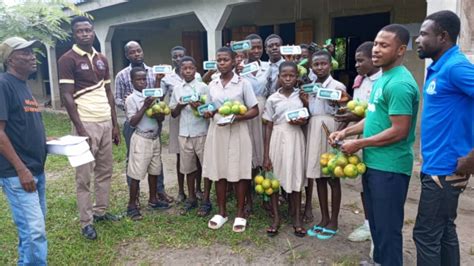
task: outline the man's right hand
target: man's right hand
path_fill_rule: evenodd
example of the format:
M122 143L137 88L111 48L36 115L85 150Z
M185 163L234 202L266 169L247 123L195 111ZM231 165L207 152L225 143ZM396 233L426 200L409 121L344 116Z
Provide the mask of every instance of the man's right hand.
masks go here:
M336 131L330 134L329 138L328 140L330 145L335 146L338 141L343 141L346 136L344 130L340 131Z
M24 168L17 172L21 184L23 188L26 192L32 192L36 191L36 185L32 174L29 169L25 168Z
M87 137L87 140L86 140L88 143L90 147L91 145L91 138L87 132L84 128L79 128L81 129L76 129L77 135L80 136Z

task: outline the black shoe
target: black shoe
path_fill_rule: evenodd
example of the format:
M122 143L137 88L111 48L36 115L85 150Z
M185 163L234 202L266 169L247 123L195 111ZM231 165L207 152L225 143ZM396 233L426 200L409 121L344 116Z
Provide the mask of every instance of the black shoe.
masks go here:
M188 199L185 203L183 207L180 211L180 214L183 215L187 214L189 212L194 209L198 207L198 203L197 199L193 201L191 201Z
M82 235L86 238L90 240L95 240L97 239L97 235L96 231L93 226L94 225L88 225L82 229Z
M202 191L198 191L197 190L196 195L197 200L201 201L203 197L203 192Z
M159 200L155 203L149 202L148 203L149 208L156 210L162 210L169 209L171 207L170 204L164 201Z
M186 194L183 193L183 194L180 193L177 198L177 202L179 203L183 203L185 202L187 198Z
M93 215L93 218L94 222L109 221L119 221L120 219L120 217L112 214L110 213L105 213L105 214L101 216Z

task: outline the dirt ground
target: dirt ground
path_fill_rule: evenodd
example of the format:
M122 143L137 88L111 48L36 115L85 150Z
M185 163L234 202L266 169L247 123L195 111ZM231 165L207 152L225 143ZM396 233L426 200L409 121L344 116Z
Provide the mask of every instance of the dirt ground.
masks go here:
M269 241L273 242L271 249L262 250L249 243L243 244L237 252L230 247L218 245L202 248L178 249L167 248L153 249L143 242L133 242L125 243L120 246L120 256L117 261L121 264L132 265L137 265L142 263L175 265L238 265L246 264L253 265L286 265L290 264L303 265L347 265L344 263L362 260L370 261L368 255L371 242L355 243L348 241L347 237L353 229L363 222L363 216L359 194L353 187L347 184L343 184L342 199L339 233L332 240L322 241L310 237L298 238L292 234L292 230L289 226L282 228L280 234ZM458 212L457 225L461 248L462 265L474 265L474 231L471 226L474 218L474 188L471 184L461 196ZM405 207L405 225L403 229L404 243L404 265L416 265L416 252L414 243L412 239L412 232L417 212L420 187L418 177L414 176L411 181L409 192ZM175 165L176 159L174 155L167 154L167 147L163 148L163 158L165 173L165 183L167 190L176 193ZM313 213L317 222L320 217L317 206L317 195L313 197L314 206ZM262 228L262 236L265 236L264 228ZM146 188L146 184L141 187Z
M178 249L167 248L153 249L143 242L133 242L123 243L120 247L120 256L117 260L118 264L133 265L140 265L144 264L159 265L239 265L245 264L252 265L345 265L360 261L369 261L370 242L355 243L347 240L347 236L364 221L360 195L350 184L342 184L342 200L339 221L339 233L330 240L322 241L310 237L300 238L294 236L291 227L287 226L280 229L279 235L268 240L272 242L272 249L261 249L250 243L245 243L236 251L227 246L218 245L202 248ZM456 222L461 248L461 265L474 265L474 232L472 225L474 217L474 181L471 182L466 190L461 194ZM416 265L416 252L415 245L412 239L412 232L416 218L419 196L421 189L418 174L414 174L410 183L409 192L405 206L405 224L403 228L404 248L404 265ZM164 146L162 154L164 169L166 190L175 197L177 184L176 175L176 156L168 153L168 147ZM313 207L314 221L318 222L320 218L316 192L313 196ZM165 120L163 130L167 132L169 123ZM420 166L416 163L414 172L418 173ZM141 188L145 190L148 186L142 183ZM262 228L262 236L265 236L265 228Z

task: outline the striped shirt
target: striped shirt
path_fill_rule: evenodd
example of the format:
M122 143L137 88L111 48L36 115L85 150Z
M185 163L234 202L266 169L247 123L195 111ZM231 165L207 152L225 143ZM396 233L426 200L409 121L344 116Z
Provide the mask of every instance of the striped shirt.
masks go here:
M125 111L125 101L128 96L133 93L134 88L131 79L130 73L132 69L131 63L129 66L123 69L116 75L115 82L115 103L118 108ZM155 76L153 73L152 68L144 64L144 67L147 73L146 77L147 81L147 88L155 88Z
M106 121L111 119L111 107L108 101L105 86L111 83L110 79L108 63L105 56L93 49L92 54L82 50L76 45L75 45L61 57L58 62L59 76L59 84L69 84L74 86L74 92L73 96L81 121L90 122L99 122Z

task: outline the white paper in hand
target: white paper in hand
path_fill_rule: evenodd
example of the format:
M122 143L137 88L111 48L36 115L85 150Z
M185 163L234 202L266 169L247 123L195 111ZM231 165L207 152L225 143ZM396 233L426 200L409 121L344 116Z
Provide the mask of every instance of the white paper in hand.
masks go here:
M228 116L223 117L217 121L217 124L220 126L222 126L230 124L234 121L235 116L233 114Z
M61 155L72 156L81 154L90 149L90 148L87 142L87 137L67 135L55 140L51 140L46 143L47 145L48 153L52 154Z
M152 67L153 74L167 74L172 73L172 66L170 65L156 65Z
M90 150L88 150L82 154L73 156L68 156L68 160L71 166L73 167L77 167L91 162L95 160Z

